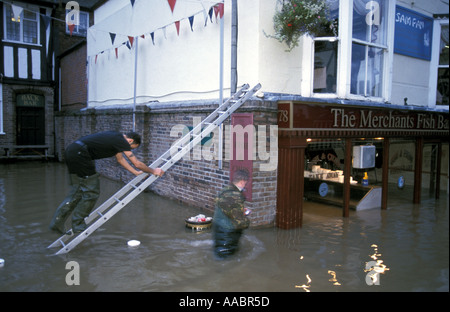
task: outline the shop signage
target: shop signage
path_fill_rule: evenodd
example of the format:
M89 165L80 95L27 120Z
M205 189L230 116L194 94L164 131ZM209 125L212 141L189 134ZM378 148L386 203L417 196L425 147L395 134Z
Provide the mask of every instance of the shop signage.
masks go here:
M411 111L390 109L363 107L339 106L293 103L280 103L278 107L278 123L279 129L380 129L411 130L415 129L420 130L449 130L449 118L448 114L422 111Z
M422 59L431 60L432 31L433 25L433 19L424 15L397 5L396 9L395 20L395 27L394 52L400 54Z
M32 94L18 94L16 98L17 102L17 107L44 107L45 101L45 100L44 96L40 95Z

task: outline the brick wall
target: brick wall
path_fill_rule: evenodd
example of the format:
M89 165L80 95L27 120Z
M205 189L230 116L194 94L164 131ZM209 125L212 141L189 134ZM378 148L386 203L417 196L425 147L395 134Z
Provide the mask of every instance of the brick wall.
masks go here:
M72 53L68 54L61 58L60 62L61 72L61 110L72 109L79 109L86 106L87 98L87 91L86 60L87 55L86 48L86 44L82 44L76 49Z
M151 190L162 196L170 198L186 204L196 206L212 213L214 209L214 200L220 189L229 183L229 161L223 160L223 167L219 169L217 160L194 160L192 153L189 159L184 158L176 164L159 180L150 186ZM203 119L213 111L217 105L212 102L152 104L148 106L138 104L136 114L136 130L142 137L142 144L135 152L138 158L148 165L168 150L181 134L176 137L170 137L171 131L175 125L193 126L193 117ZM133 112L131 108L111 108L91 109L74 112L59 112L56 118L57 138L57 147L61 155L65 147L80 136L104 130L116 130L123 133L132 130ZM250 217L252 226L266 226L274 224L276 209L277 170L261 171L260 164L266 162L258 159L253 162L253 185L252 202L248 202L246 206L252 210ZM276 102L257 100L250 100L236 112L254 113L254 125L275 125L277 120ZM120 166L113 157L97 161L97 171L108 177L126 183L134 177ZM269 139L266 139L266 150L269 151ZM224 124L230 124L228 119Z

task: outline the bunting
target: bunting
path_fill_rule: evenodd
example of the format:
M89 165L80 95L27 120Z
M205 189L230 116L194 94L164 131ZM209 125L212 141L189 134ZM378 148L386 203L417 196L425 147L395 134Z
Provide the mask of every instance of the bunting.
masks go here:
M110 31L109 35L110 33L111 43L113 46L114 44L114 43L116 35L115 33L111 33Z
M208 22L208 18L213 24L213 17L215 15L216 21L223 18L224 14L224 4L225 3L221 2L211 6L208 11L204 8L203 10L198 12L193 15L189 16L189 17L174 21L172 24L174 24L176 29L177 35L178 37L180 34L180 26L183 19L188 19L191 31L193 32L194 21L195 15L199 14L203 14L204 22L205 20L204 26L206 27ZM98 56L106 51L110 49L114 49L116 59L118 59L119 49L121 46L125 46L131 50L133 46L136 37L132 36L124 36L124 34L119 34L119 37L124 37L129 39L119 44L116 41L118 33L109 32L111 43L111 48L104 50L100 52L95 55L95 64L97 64ZM170 24L161 26L161 27L150 32L145 33L139 36L144 39L149 37L145 36L149 34L153 45L155 45L155 31L161 30L165 39L167 39L166 30ZM176 0L167 0L171 11L173 15L175 8L176 4ZM135 0L130 0L132 6L134 9Z
M177 32L178 37L179 35L180 25L180 21L176 21L175 24Z
M192 32L193 30L193 25L194 19L194 15L189 17L189 21L191 29Z
M11 4L12 11L13 13L13 19L14 17L15 21L19 21L20 17L21 13L22 15L23 9L23 8L19 6Z
M173 12L175 7L176 1L177 0L168 0L168 3L173 14Z
M75 27L75 24L68 24L69 32L70 32L70 36L72 36L73 31Z

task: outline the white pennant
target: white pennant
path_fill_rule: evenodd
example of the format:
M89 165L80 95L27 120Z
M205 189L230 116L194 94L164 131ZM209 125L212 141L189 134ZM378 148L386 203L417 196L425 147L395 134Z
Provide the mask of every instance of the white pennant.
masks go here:
M22 7L11 4L12 9L14 17L15 20L17 21L22 13L23 12L23 8Z

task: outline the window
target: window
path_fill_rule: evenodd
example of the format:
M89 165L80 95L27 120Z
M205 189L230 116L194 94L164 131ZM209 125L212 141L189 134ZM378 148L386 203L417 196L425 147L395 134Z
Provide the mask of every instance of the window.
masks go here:
M387 0L370 1L364 0L353 0L352 40L351 63L351 85L350 94L375 97L382 97L384 70L384 60L387 49L386 39L387 27Z
M74 28L72 32L72 35L77 35L86 37L87 33L87 29L89 28L89 13L87 12L80 12L79 15L79 25L74 25ZM66 34L70 34L70 30L67 23L66 24ZM66 14L67 14L71 11L67 10L66 10Z
M367 99L377 101L390 101L390 88L391 74L388 69L393 57L393 45L395 4L395 0L327 0L330 11L330 18L335 21L335 29L339 29L337 33L330 31L314 38L304 37L303 61L307 63L313 61L313 66L304 68L303 74L312 78L306 86L302 86L302 94L306 96L325 97L337 97L355 99Z
M313 89L313 93L330 93L335 94L337 85L337 65L338 45L337 28L339 12L339 6L338 8L339 1L333 1L329 0L327 2L330 9L330 20L333 20L331 27L315 38L314 39L314 56Z
M4 3L4 30L5 28L4 38L5 40L18 42L29 44L39 44L39 16L37 12L37 8L33 9L36 11L29 9L23 9L19 7L20 16L14 16L14 13L11 4Z
M441 36L439 54L439 60L437 80L437 88L436 105L449 105L449 25L447 24L441 26Z

